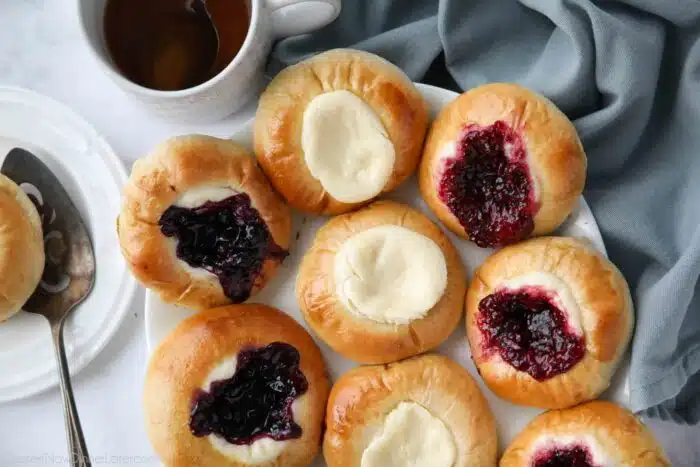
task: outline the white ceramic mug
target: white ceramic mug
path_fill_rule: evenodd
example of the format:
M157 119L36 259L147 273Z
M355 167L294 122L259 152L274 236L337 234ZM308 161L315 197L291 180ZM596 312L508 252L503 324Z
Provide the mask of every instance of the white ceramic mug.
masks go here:
M104 40L103 23L106 0L77 0L80 22L84 37L102 69L128 94L137 99L155 114L165 119L185 123L199 123L219 120L237 111L257 95L263 83L263 72L273 40L282 37L306 33L332 22L340 14L341 0L247 0L250 19L248 33L240 50L228 66L210 80L191 88L175 91L160 91L141 86L129 80L116 68L107 51Z

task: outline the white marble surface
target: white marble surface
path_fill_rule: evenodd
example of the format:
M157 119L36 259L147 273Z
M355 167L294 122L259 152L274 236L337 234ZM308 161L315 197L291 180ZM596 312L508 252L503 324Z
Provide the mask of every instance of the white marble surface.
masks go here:
M135 103L129 101L97 68L80 38L73 0L0 0L0 84L20 86L43 93L68 105L88 120L105 136L128 167L138 157L163 138L181 133L202 132L218 136L230 135L243 118L235 117L216 124L198 127L167 124L152 118ZM154 466L158 463L147 441L142 422L141 393L146 356L146 350L143 326L143 294L139 293L127 318L116 336L99 357L74 379L75 396L94 465L133 465ZM0 406L0 467L29 466L68 465L62 410L58 390L54 389L28 399ZM674 466L700 465L700 460L687 449L696 445L700 435L697 430L656 423L653 427L671 455Z
M80 37L74 0L0 0L0 85L19 86L37 91L66 104L90 122L109 142L128 168L133 161L162 139L172 135L194 132L203 132L217 136L230 135L243 119L235 116L219 123L202 126L182 126L167 124L153 118L135 103L130 101L97 67ZM75 395L93 465L158 465L146 437L142 422L141 393L146 356L146 349L143 325L143 293L139 292L131 311L114 339L94 361L73 380ZM58 389L21 401L0 405L0 467L59 465L68 466L63 414Z

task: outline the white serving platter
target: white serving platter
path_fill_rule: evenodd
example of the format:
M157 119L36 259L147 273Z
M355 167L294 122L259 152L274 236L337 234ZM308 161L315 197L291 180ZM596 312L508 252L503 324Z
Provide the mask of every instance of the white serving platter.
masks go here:
M293 234L298 236L291 247L291 253L273 280L252 301L274 306L288 313L310 331L303 319L295 298L294 290L297 269L304 252L309 248L317 229L327 221L326 217L304 216L295 212L293 219ZM496 418L501 451L526 424L543 410L514 405L499 398L486 387L478 374L471 358L463 320L450 337L438 348L438 352L460 363L471 373L484 393ZM146 335L149 352L181 321L195 311L161 302L157 295L149 291L146 295L145 310ZM570 217L556 233L563 235L586 238L602 253L606 254L605 246L592 213L584 199L580 198L578 205ZM443 228L459 251L469 273L475 270L493 250L480 248L468 241L459 238ZM414 176L394 192L384 198L410 204L428 215L434 222L439 223L422 200ZM625 359L608 391L602 397L614 401L624 406L628 405L628 360ZM431 117L457 96L455 92L427 85L417 84L419 90L431 105ZM334 380L357 364L340 356L314 335L328 364L331 377ZM252 118L231 138L252 150ZM326 465L321 455L312 466L321 467Z
M126 180L126 170L106 141L85 121L65 106L41 95L23 89L0 87L0 165L11 148L21 147L35 154L49 167L66 189L79 210L90 234L96 259L96 278L94 287L88 298L69 316L64 333L67 356L71 373L77 373L96 357L115 333L127 312L137 284L130 274L119 251L115 223L119 210L122 187ZM50 329L44 317L21 312L0 325L0 402L10 401L36 394L57 384L58 380L57 366Z

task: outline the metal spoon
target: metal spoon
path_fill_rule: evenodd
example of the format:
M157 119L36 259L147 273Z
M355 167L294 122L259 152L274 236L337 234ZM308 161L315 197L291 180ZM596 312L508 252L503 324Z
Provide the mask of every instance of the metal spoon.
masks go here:
M68 433L69 451L72 466L87 467L91 465L74 400L64 345L63 330L66 319L70 312L88 296L93 287L95 276L95 260L89 235L79 213L64 188L47 166L34 155L24 149L16 148L10 151L0 168L0 172L18 184L29 196L36 205L41 217L44 237L46 262L41 282L24 307L25 311L42 315L47 318L51 328L56 355L58 360L60 388L63 400L66 428Z
M187 0L186 9L193 14L196 18L198 34L189 38L191 42L189 45L190 53L199 59L195 68L198 72L199 76L193 76L194 81L188 84L191 85L199 84L200 80L208 78L210 74L215 73L219 53L220 43L219 32L215 22L206 4L206 0Z

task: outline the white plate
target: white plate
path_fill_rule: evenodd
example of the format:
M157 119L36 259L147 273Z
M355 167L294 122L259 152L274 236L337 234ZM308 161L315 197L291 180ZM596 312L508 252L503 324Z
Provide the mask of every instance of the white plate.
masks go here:
M11 148L19 146L31 151L49 167L61 182L78 208L90 232L95 253L97 274L94 288L90 295L69 317L64 333L68 360L72 375L81 370L100 352L118 328L136 290L136 285L119 252L115 229L115 221L119 208L121 187L126 179L126 171L106 141L100 137L92 127L66 107L44 96L22 89L0 87L0 164ZM22 312L0 325L0 402L26 397L54 386L58 380L57 366L49 326L43 317Z
M328 219L319 217L303 217L295 212L293 233L299 232L299 237L291 249L291 254L284 262L277 275L253 301L272 305L287 312L308 329L299 311L294 292L297 268L303 253L309 248L316 230ZM499 398L485 387L472 362L463 320L450 338L439 347L438 352L458 361L472 374L484 392L496 417L501 450L541 410L513 405ZM163 303L156 294L149 291L146 296L145 314L147 344L150 351L183 319L195 311ZM581 197L579 205L558 232L563 235L587 238L605 255L605 248L594 218L585 201ZM489 254L491 250L482 249L448 232L450 239L460 249L461 257L470 272L478 267ZM421 210L437 223L437 221L423 201L414 178L386 198L407 203ZM454 92L426 85L416 84L430 104L432 115L457 96ZM329 367L333 380L357 364L343 358L314 336L322 351ZM627 364L625 363L616 376L614 386L603 396L626 406L628 401L627 378ZM252 142L252 119L232 138L250 147ZM314 466L320 467L325 465L320 456Z

